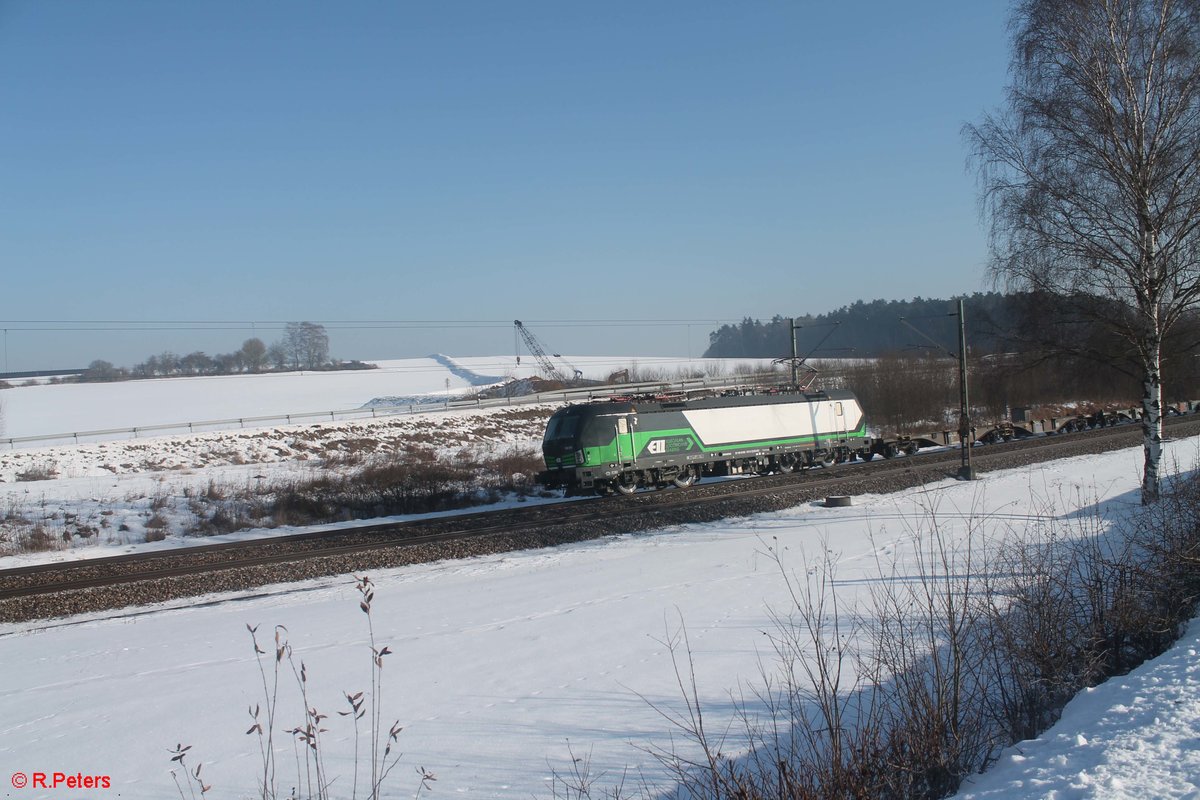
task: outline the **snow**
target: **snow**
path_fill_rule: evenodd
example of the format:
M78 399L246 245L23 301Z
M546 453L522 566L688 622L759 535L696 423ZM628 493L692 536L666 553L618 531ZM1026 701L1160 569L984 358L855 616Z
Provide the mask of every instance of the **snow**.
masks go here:
M770 628L769 610L787 607L785 587L767 549L777 543L792 569L831 547L837 550L841 585L867 587L878 575L878 557L901 559L933 501L941 524L962 534L979 515L1025 525L1031 497L1081 498L1118 508L1135 502L1137 449L988 476L974 484L948 482L901 495L858 497L850 510L805 506L776 513L570 546L392 570L375 575L375 638L395 651L384 668L386 719L400 718L404 767L391 783L393 797L412 795L417 765L436 773L439 795L522 798L546 792L552 769L568 769L568 750L588 753L593 769L615 779L625 767L653 785L667 778L641 747L681 747L655 709L680 707L667 641L685 625L695 664L697 686L713 727L734 723L728 692L753 682L770 651L762 633ZM109 775L123 798L157 798L170 794L168 748L189 743L221 797L252 793L257 755L245 709L263 701L246 625L284 625L310 679L311 702L327 714L341 709L342 692L365 689L370 678L367 631L350 576L292 586L276 586L239 597L215 596L162 609L0 628L0 698L7 712L0 726L0 755L14 769ZM1167 755L1192 748L1177 732L1125 739L1107 723L1131 716L1135 727L1178 720L1190 731L1198 699L1187 661L1194 634L1181 649L1119 681L1113 697L1094 692L1072 706L1056 728L1003 765L1007 783L991 790L984 775L968 797L1009 796L1019 782L1032 798L1054 779L1064 796L1109 796L1122 785L1153 797L1186 785L1189 761ZM335 716L327 742L330 773L349 776L350 732ZM302 722L297 700L283 705L282 724L289 728ZM1136 740L1151 751L1146 759L1128 751Z
M512 359L435 357L379 362L379 370L229 376L80 384L30 385L0 391L0 423L13 435L53 435L67 430L98 431L77 444L66 441L12 444L0 450L0 520L19 520L25 531L41 524L55 540L82 527L94 533L86 539L72 538L70 549L14 556L0 540L0 565L101 556L146 547L147 523L165 521L167 540L153 545L157 549L197 543L183 534L195 525L196 511L212 487L223 494L262 495L281 483L313 477L339 456L375 452L394 455L415 441L444 455L466 448L486 457L513 447L536 449L545 423L528 412L540 410L546 415L561 403L389 414L387 405L446 398L442 386L449 380L453 392L534 373L528 356L518 369ZM755 359L704 359L572 357L586 375L602 378L617 368L668 378L684 373L723 376L738 370L768 368L770 363ZM147 427L181 422L188 414L196 421L231 415L214 430L148 436L106 426ZM286 425L243 420L270 415L282 424L286 414L309 414L339 408L337 421L326 417ZM382 416L342 420L342 415L380 406ZM235 534L237 538L291 532L287 528Z
M458 399L476 388L537 374L537 361L526 355L518 366L514 357L459 358L437 355L426 358L378 361L378 369L175 378L92 384L80 383L18 385L0 392L0 437L13 439L108 430L106 435L88 437L90 441L128 437L123 429L178 424L186 431L188 422L227 421L222 427L237 428L241 418L296 415L369 409L372 399L388 398L393 406ZM618 368L673 374L683 370L725 375L736 369L769 367L770 360L600 357L570 357L587 379L602 380Z
M71 446L51 446L0 453L0 506L8 519L43 524L57 535L69 518L97 532L88 539L73 538L70 548L42 553L7 554L0 542L0 566L110 555L146 547L147 521L154 515L167 521L167 540L153 544L156 549L205 543L185 535L196 519L192 509L214 487L221 495L240 491L259 494L287 481L312 477L328 469L329 460L368 444L377 451L393 456L414 440L437 442L439 452L454 453L465 447L484 454L516 446L534 448L540 441L545 422L527 413L531 408L549 414L551 405L534 405L515 412L505 408L421 413L396 417L159 437ZM238 538L292 532L288 527L237 534ZM51 479L28 480L31 472Z
M418 766L437 775L433 796L548 798L553 772L570 772L573 757L585 757L600 782L667 786L668 777L646 748L688 748L659 714L682 709L670 645L685 630L709 729L738 731L733 696L750 697L763 669L772 670L772 612L788 608L788 591L770 550L797 576L830 551L846 603L864 598L882 574L914 567L914 545L935 514L940 533L962 540L984 520L1001 534L1095 510L1119 515L1137 505L1141 449L1135 449L984 475L972 484L948 481L893 495L857 496L849 509L808 504L785 511L544 549L395 569L370 575L376 586L372 618L376 643L392 648L383 671L383 728L399 718L402 760L387 784L387 797L412 797L419 787ZM210 797L251 797L261 765L247 709L265 701L247 625L258 625L259 642L270 651L274 627L281 624L308 677L310 705L329 715L324 748L338 797L350 797L353 743L342 694L370 688L369 636L352 575L35 624L0 624L0 759L9 771L110 776L113 789L96 794L134 799L176 797L169 757L176 744L190 745L188 764L202 763ZM1167 654L1076 698L1053 729L1006 751L998 765L963 788L962 798L1196 797L1200 766L1200 690L1196 687L1200 626L1195 624ZM291 456L269 464L200 463L185 470L108 472L92 446L48 448L65 474L60 480L0 485L69 505L141 482L147 489L164 479L203 483L227 471L306 469ZM216 453L251 446L231 433L141 441L153 454ZM302 725L304 710L287 675L276 729ZM281 792L297 783L291 736L277 735ZM1170 442L1165 465L1196 462L1200 439ZM26 788L9 794L24 798L73 796L69 791ZM355 423L325 426L357 435Z
M962 800L1056 798L1195 798L1200 792L1200 626L1196 621L1171 650L1127 675L1110 680L1079 695L1069 703L1061 720L1042 736L1008 749L991 771L970 780L958 796Z

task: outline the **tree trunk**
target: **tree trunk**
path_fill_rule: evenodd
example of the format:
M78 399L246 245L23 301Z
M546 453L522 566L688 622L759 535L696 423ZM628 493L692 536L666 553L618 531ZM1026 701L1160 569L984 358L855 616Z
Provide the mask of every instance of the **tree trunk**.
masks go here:
M1162 393L1160 367L1161 355L1161 343L1157 338L1147 347L1144 371L1142 405L1142 425L1145 463L1142 490L1142 505L1151 505L1159 499L1160 491L1160 481L1159 470L1162 453L1163 425L1162 408Z

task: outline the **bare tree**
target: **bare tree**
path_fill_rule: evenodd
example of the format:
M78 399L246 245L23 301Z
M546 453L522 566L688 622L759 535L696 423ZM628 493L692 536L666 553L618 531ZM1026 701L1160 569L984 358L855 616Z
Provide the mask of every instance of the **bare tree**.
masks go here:
M325 328L321 325L308 322L302 322L300 327L302 332L304 364L308 369L318 369L326 366L329 361L329 339Z
M277 370L282 370L287 367L289 360L289 355L287 346L285 342L279 341L269 346L266 355L267 361Z
M125 371L121 368L116 367L110 362L103 360L94 360L89 365L87 369L79 376L79 380L83 382L104 382L120 380L125 377Z
M981 173L984 209L991 227L994 276L1012 286L1054 292L1067 302L1086 297L1080 308L1100 316L1132 345L1141 378L1145 464L1141 499L1147 504L1159 498L1162 431L1161 347L1164 336L1200 295L1200 3L1196 0L1021 0L1014 9L1012 80L1005 109L964 130Z
M177 373L180 368L180 359L178 355L169 351L165 351L158 356L158 370L164 375L169 375Z
M318 369L325 366L329 361L329 340L324 326L309 322L288 322L285 330L284 347L293 368Z
M252 372L260 372L267 362L267 348L261 339L256 337L244 340L240 353L242 362L246 369Z
M181 357L179 364L180 370L187 375L197 375L210 374L213 370L213 359L201 351L196 351Z

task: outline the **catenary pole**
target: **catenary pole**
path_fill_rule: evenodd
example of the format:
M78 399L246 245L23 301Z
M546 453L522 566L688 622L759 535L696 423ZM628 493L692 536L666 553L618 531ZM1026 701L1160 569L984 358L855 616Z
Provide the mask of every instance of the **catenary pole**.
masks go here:
M958 302L958 316L960 404L960 422L961 464L958 477L963 480L973 480L977 478L971 462L971 453L972 441L969 408L967 373L967 352L965 326L964 301L960 298Z
M789 318L791 349L791 383L794 388L798 388L798 358L796 334L797 327L795 323L795 318Z

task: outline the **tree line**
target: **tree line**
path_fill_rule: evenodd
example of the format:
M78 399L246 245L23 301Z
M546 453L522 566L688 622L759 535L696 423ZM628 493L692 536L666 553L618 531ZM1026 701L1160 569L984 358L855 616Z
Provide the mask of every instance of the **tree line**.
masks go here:
M800 356L812 353L813 357L865 358L906 350L926 349L928 344L900 321L907 319L925 334L953 350L957 339L957 319L950 316L955 306L955 300L916 297L910 300L860 300L831 312L816 315L808 314L795 317L797 349ZM789 318L778 315L765 322L747 317L735 325L725 325L710 334L705 357L783 357L789 355L791 346ZM986 326L972 325L972 347L992 353L998 349L997 331L1012 327L1018 308L1011 296L991 291L964 297L967 320L987 319Z
M240 349L230 353L209 355L201 351L181 355L168 351L153 355L131 368L118 367L105 360L94 360L78 379L86 383L144 378L257 373L272 371L346 369L366 369L372 367L359 361L343 362L332 360L329 353L329 337L323 325L309 322L293 322L286 325L283 337L269 346L256 337L245 340Z
M973 413L990 423L1006 418L1012 408L1082 402L1099 407L1131 406L1143 391L1141 353L1133 342L1101 320L1121 313L1114 300L1082 294L1066 296L1041 292L975 295L964 299L968 345L968 372ZM827 314L797 319L813 326L796 331L801 356L831 331L825 345L814 353L822 387L846 387L856 392L876 423L889 432L918 433L927 428L953 428L954 421L944 415L958 406L958 377L953 355L957 336L954 300L919 299L912 301L859 302ZM1162 390L1168 401L1200 400L1200 312L1183 315L1164 335L1161 348ZM711 337L720 354L778 358L790 352L788 320L777 316L768 322L746 319L742 324L725 326ZM902 316L940 345L939 349L899 321Z

